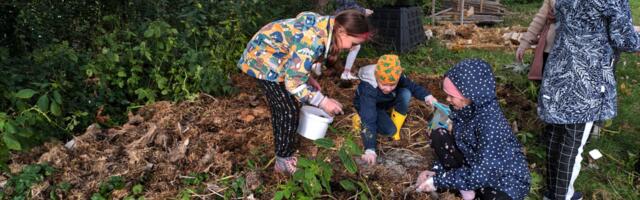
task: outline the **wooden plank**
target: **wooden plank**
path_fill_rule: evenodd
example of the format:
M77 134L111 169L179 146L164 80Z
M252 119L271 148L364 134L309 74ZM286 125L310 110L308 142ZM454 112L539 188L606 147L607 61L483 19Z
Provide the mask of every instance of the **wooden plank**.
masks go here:
M428 17L432 17L432 18L436 16L440 15L444 13L446 13L452 10L454 8L448 8L444 10L443 10L431 15L431 16Z
M432 0L431 8L433 9L431 11L432 25L435 25L435 21L436 23L435 18L436 14L435 13L435 0Z
M460 11L461 12L460 19L460 25L463 25L464 23L464 8L465 0L461 0L461 4Z

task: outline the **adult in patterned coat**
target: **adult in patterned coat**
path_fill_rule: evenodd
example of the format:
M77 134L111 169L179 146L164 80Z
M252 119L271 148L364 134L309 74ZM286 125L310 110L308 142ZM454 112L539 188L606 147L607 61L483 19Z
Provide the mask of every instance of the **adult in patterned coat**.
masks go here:
M628 0L556 0L555 9L556 25L556 36L552 50L544 69L541 89L539 93L538 108L539 117L547 124L543 132L549 136L547 156L548 157L545 199L571 199L575 193L573 185L580 171L583 147L587 140L594 122L613 118L616 114L616 85L614 65L613 61L616 54L621 51L640 51L640 36L635 32L632 24Z

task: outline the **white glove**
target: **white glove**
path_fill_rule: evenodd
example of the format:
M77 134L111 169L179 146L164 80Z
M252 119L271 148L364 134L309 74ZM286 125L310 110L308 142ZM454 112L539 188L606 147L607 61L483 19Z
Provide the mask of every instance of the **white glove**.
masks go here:
M424 100L427 105L431 106L435 105L433 104L439 101L434 97L432 95L428 95Z
M374 150L369 149L368 148L362 156L361 155L361 160L363 160L366 164L371 165L375 165L376 163L377 154L376 154Z

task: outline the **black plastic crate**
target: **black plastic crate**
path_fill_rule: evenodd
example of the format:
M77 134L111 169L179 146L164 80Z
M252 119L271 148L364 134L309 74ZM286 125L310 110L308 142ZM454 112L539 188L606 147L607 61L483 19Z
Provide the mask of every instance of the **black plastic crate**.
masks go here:
M383 49L401 53L406 53L425 40L424 31L422 21L422 9L419 7L384 7L374 9L374 13L370 17L372 25L376 27L376 34L375 41Z

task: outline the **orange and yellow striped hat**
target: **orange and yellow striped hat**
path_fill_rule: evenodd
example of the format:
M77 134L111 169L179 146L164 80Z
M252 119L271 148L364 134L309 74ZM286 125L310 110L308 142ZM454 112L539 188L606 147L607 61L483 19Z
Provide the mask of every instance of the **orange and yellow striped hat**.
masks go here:
M402 73L403 69L400 64L399 56L392 54L387 54L380 57L377 63L375 72L375 76L379 84L396 84L399 80Z

